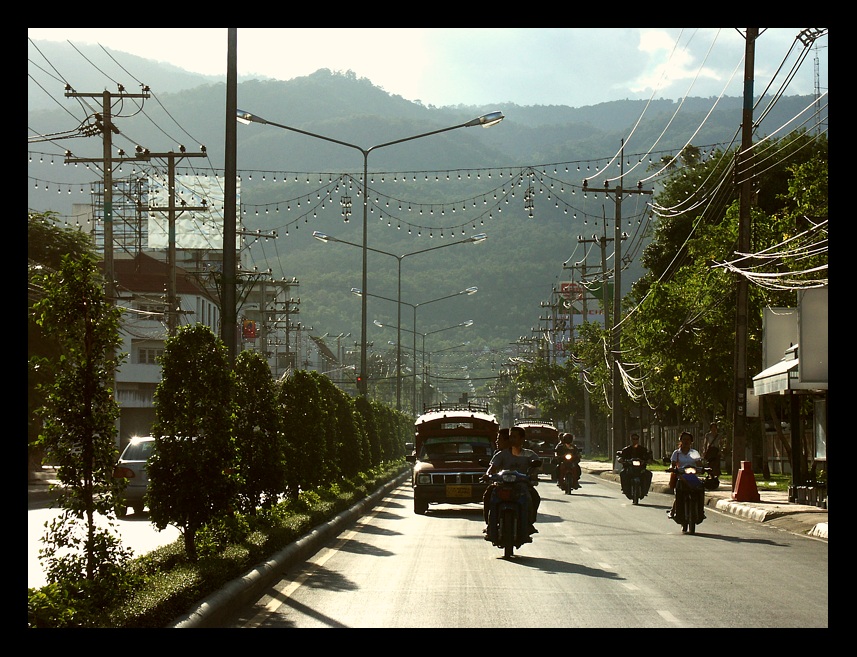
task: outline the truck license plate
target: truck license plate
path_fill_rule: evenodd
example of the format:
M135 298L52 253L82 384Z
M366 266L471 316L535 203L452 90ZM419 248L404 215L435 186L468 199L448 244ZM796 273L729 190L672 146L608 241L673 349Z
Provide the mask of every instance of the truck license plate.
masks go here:
M456 498L462 498L471 496L471 485L446 485L446 491L447 497Z

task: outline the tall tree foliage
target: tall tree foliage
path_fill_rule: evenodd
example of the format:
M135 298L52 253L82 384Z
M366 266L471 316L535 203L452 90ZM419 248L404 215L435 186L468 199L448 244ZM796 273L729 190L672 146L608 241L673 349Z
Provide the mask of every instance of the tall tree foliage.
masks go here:
M362 420L362 425L366 436L368 449L365 451L366 467L372 467L377 465L382 461L381 440L377 420L375 414L375 408L371 402L361 396L356 399L356 408Z
M279 404L281 408L285 442L285 456L288 463L287 484L287 495L296 499L302 491L310 490L324 481L323 475L326 458L325 411L322 405L318 381L305 370L296 370L282 383L278 394Z
M162 379L155 391L156 415L153 431L156 442L148 467L150 479L148 497L151 521L161 530L169 524L177 526L183 534L186 553L189 559L197 560L196 534L202 526L228 512L236 491L236 481L231 472L236 460L232 435L234 419L233 406L234 380L226 349L221 340L205 325L198 324L181 327L175 336L167 340L161 361Z
M53 222L54 212L41 213L28 213L28 370L28 468L33 471L40 466L43 454L38 445L38 440L41 424L37 409L43 405L45 398L38 387L51 381L50 363L56 363L63 350L57 340L48 336L36 322L32 310L35 303L45 295L40 281L45 274L55 272L60 269L62 256L69 255L76 258L92 252L92 244L87 234L80 231L61 227Z
M277 404L274 382L268 365L259 352L242 351L235 360L235 442L237 451L239 480L238 506L244 512L254 516L259 506L271 506L285 490L285 466L279 410Z
M103 279L99 273L94 255L61 256L59 271L35 276L34 281L45 295L33 308L34 321L61 350L55 363L42 359L39 366L51 366L49 380L41 386L46 402L39 412L44 420L40 442L50 462L57 464L63 514L51 523L45 537L42 555L48 582L60 582L76 595L83 595L93 611L123 589L123 570L132 552L123 548L111 524L106 528L96 526L96 514L112 518L119 485L111 476L117 455L115 422L118 416L118 407L113 395L113 375L118 363L120 311L105 297Z
M728 175L731 154L717 154L705 161L696 161L673 174L656 203L664 208L679 207L688 197L709 197L712 201L696 210L659 217L652 242L642 258L650 272L635 284L628 301L636 306L624 323L621 349L639 363L649 404L667 413L672 422L691 420L702 422L731 416L735 319L736 275L723 265L737 259L746 270L797 271L827 262L826 236L823 248L806 255L797 250L768 267L769 258L743 262L735 252L739 220L737 190ZM776 153L779 160L770 157L754 179L754 204L751 210L752 252L789 252L792 238L827 218L827 138L795 133L768 145L766 153ZM796 306L795 289L775 289L751 283L749 290L747 361L750 373L761 371L762 317L764 306Z
M531 363L522 365L517 376L518 393L522 398L527 399L539 407L542 416L554 419L556 421L568 422L583 411L583 390L579 379L581 374L574 366L573 360L569 359L562 365L548 362L545 358L538 357Z

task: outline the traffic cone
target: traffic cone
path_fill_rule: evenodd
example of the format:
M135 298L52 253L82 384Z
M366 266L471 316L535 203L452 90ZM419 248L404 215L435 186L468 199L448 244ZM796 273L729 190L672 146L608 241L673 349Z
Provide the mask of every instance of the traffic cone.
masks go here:
M742 461L734 489L732 495L732 500L743 502L760 502L760 497L757 488L754 475L750 461Z

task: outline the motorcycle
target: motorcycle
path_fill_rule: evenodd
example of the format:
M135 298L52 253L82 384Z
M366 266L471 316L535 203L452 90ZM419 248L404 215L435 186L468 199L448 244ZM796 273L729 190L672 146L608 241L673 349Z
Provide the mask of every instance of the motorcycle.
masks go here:
M645 473L647 472L647 464L645 459L637 457L623 459L620 456L619 460L623 467L623 470L628 469L627 482L625 494L636 506L647 492L644 482ZM621 455L621 452L617 452L617 456Z
M690 465L677 468L670 468L669 472L675 472L677 475L675 491L675 503L674 512L670 512L670 518L681 525L683 533L694 534L697 525L701 524L705 518L704 509L706 482L710 469L700 465ZM705 475L705 479L701 479L699 475Z
M484 477L490 482L491 491L486 538L495 546L503 549L505 558L513 556L514 549L519 548L525 543L532 542L529 532L531 524L528 517L530 504L530 493L529 488L532 484L530 475L512 470L504 470ZM541 460L533 459L530 466L534 469L541 467Z
M566 452L560 459L559 468L559 485L566 494L570 494L573 490L580 488L579 481L581 470L579 464L579 456L576 456L570 452Z

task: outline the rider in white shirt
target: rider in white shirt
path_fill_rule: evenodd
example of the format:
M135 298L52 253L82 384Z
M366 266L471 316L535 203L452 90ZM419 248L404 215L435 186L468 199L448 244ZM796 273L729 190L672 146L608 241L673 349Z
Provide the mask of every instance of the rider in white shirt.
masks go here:
M702 458L699 452L692 447L693 440L693 435L685 431L679 437L680 444L678 449L673 452L670 459L673 470L670 477L669 486L674 495L677 481L677 475L676 470L689 466L695 466L700 464ZM668 512L671 518L675 516L676 504L674 499L672 509Z
M674 451L670 459L672 466L681 468L690 465L697 465L699 461L702 457L698 451L692 447L693 437L689 432L683 432L680 437L680 447Z

